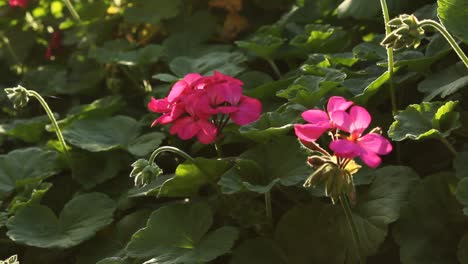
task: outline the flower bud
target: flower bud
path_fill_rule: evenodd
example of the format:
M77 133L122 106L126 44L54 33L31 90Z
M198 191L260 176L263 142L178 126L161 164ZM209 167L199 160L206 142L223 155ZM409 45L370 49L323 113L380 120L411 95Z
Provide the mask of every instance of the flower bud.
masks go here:
M130 177L134 177L135 179L134 178L135 185L141 187L146 185L150 183L155 179L161 174L162 174L162 170L155 164L150 164L148 160L143 159L139 159L132 164L133 169L130 174Z
M8 99L13 103L14 108L18 109L19 108L26 106L29 100L29 97L27 89L21 86L18 86L14 88L8 88L4 89L7 94Z

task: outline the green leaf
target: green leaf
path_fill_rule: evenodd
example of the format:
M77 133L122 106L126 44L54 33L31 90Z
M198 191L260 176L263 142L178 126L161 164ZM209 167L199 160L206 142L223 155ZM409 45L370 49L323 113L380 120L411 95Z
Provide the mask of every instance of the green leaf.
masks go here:
M354 97L356 102L357 103L362 104L366 104L369 99L380 90L383 85L390 79L390 73L386 70L383 74L374 79L369 83L365 87L362 92Z
M71 151L72 163L71 161L72 175L73 179L82 185L86 189L94 188L95 186L115 177L122 168L124 162L121 153L115 152L114 151L105 153L91 153L83 151Z
M373 18L382 13L381 8L379 1L369 0L344 0L339 6L337 10L338 16L342 18L349 17L353 17L358 19ZM392 0L386 0L389 10L399 10L404 8L408 6L408 2L407 4L406 1Z
M163 82L167 82L170 83L175 82L179 80L179 78L171 74L163 73L158 73L160 74L153 75L152 78L155 79L159 80Z
M229 264L283 264L290 263L284 259L284 254L278 246L273 241L263 238L253 238L255 239L250 239L244 242L238 247L234 250L233 256Z
M247 40L239 41L234 42L236 45L249 51L260 57L265 58L271 59L275 57L275 53L283 44L285 40L280 37L268 34L258 34Z
M148 209L141 209L124 216L116 223L107 228L106 227L106 232L100 232L93 238L86 242L78 249L80 253L77 257L75 264L101 263L107 261L122 261L115 263L130 264L117 256L125 256L125 247L134 233L145 227L147 221L152 211Z
M425 178L419 184L415 186L409 197L407 205L402 208L401 217L395 226L394 235L396 241L400 247L400 255L401 263L409 263L413 264L426 263L442 264L457 263L456 257L457 245L461 228L465 229L458 223L463 223L465 220L459 208L459 205L451 193L448 184L452 175L448 174L437 174Z
M61 120L58 120L59 127L63 129L75 121L88 118L107 117L113 114L121 109L125 106L125 102L121 96L108 96L103 98L98 99L89 104L81 105L75 107L70 110L65 118ZM50 132L55 131L52 125L49 125L45 128Z
M157 24L162 20L172 18L178 15L180 7L182 3L182 0L166 1L155 1L137 0L133 0L132 6L126 9L124 13L124 18L128 21L132 23L148 23Z
M40 204L43 197L52 186L52 183L41 183L33 187L27 186L23 192L15 196L12 200L9 205L9 210L10 214L14 214L17 211L26 206L33 204Z
M463 177L459 182L457 186L456 193L457 200L461 203L464 207L463 211L465 215L468 215L468 177Z
M118 40L114 41L106 42L102 47L98 47L93 50L91 50L89 56L96 59L99 62L103 64L112 63L129 66L142 65L147 65L153 63L157 61L162 57L164 52L164 48L160 45L151 44L138 49L132 50L133 46L129 43Z
M13 122L6 124L0 124L0 134L5 134L11 137L22 140L28 143L33 143L38 142L41 138L45 130L44 129L45 125L50 122L47 116L40 116L27 119L14 119Z
M144 156L148 154L152 151L156 149L162 142L165 137L165 134L158 132L154 132L146 134L145 134L137 138L128 144L128 151L134 155L137 156Z
M440 19L444 26L452 33L456 35L460 38L465 42L468 42L468 30L466 26L466 15L468 12L468 0L437 0L438 7L437 12Z
M244 189L260 193L264 193L270 190L275 184L279 183L285 186L295 185L304 180L308 177L312 169L306 165L307 154L300 148L296 138L290 137L282 137L280 138L275 138L266 143L257 145L257 146L248 150L239 156L235 166L224 174L218 184L222 186L223 192L229 193L233 193Z
M455 169L456 175L459 179L468 178L468 162L466 162L468 159L468 151L464 151L466 152L462 152L458 153L458 154L453 161L453 168Z
M330 70L325 73L323 77L314 75L305 75L298 78L286 89L278 91L276 95L280 97L288 99L288 101L300 104L307 108L311 108L316 106L319 100L335 88L346 78L346 74L336 70ZM309 69L314 66L302 66Z
M418 91L422 92L426 94L424 101L430 101L434 98L438 96L444 98L458 91L459 90L468 86L468 73L466 67L461 63L459 63L447 68L442 71L429 76L423 81L418 84Z
M306 54L313 52L330 53L334 52L338 52L344 49L348 44L348 34L342 28L338 27L333 27L329 25L317 24L310 24L306 25L303 33L295 36L290 42L291 45L300 48Z
M461 239L458 245L458 259L461 264L467 264L468 262L468 233L465 233L465 234Z
M149 133L139 137L141 126L136 120L127 116L117 116L106 118L92 118L80 120L74 122L63 130L63 134L66 140L71 144L92 152L109 151L115 149L126 149L131 153L138 156L142 156L147 154L156 148L161 142L163 138L163 134L158 132Z
M275 238L286 254L290 263L300 264L313 263L357 263L353 256L355 251L350 229L342 210L339 206L323 203L316 200L306 205L299 205L287 212L278 223L275 233ZM385 239L387 235L387 225L399 219L400 209L406 201L409 191L417 181L418 177L414 171L408 167L396 166L388 166L374 171L375 179L366 194L357 197L357 204L353 210L353 218L360 236L361 244L361 251L366 257L377 253L380 245Z
M268 112L261 115L260 119L254 122L247 125L241 127L239 130L242 135L250 139L260 143L265 143L269 140L274 137L278 137L284 135L289 132L292 128L294 123L298 121L301 111L294 109L291 107L282 112Z
M208 262L229 251L237 238L238 234L237 230L232 227L223 227L209 233L207 233L212 224L213 216L209 207L204 204L198 203L196 204L177 204L163 207L157 210L151 215L146 227L135 233L127 247L127 254L134 257L143 258L154 257L148 263L168 264L173 263L191 263Z
M184 56L178 57L172 60L169 64L170 69L176 76L181 77L185 76L186 74L196 72L202 75L212 74L213 71L216 70L228 75L235 76L246 69L241 65L247 60L245 56L238 52L211 52L197 58L188 57Z
M224 160L213 160L202 158L196 158L194 164L189 161L181 164L177 168L174 177L171 178L163 183L159 188L158 196L169 197L188 197L196 195L201 187L210 183L216 183L221 175L231 166L231 162Z
M40 148L27 148L25 149L20 149L12 151L5 155L0 155L0 197L1 197L17 188L22 187L31 183L36 183L41 181L44 179L56 174L60 171L59 157L57 152L39 149Z
M50 208L40 205L32 205L24 208L8 221L7 226L8 230L7 234L10 238L18 243L43 248L68 248L79 244L95 235L97 231L112 222L113 218L113 213L116 208L115 202L102 193L90 193L76 196L66 204L58 218Z
M388 134L391 139L397 141L401 141L408 138L412 140L418 140L436 137L447 137L454 130L460 127L459 114L453 110L457 104L457 102L450 101L445 103L441 102L425 102L418 104L409 105L405 110L401 111L395 116L395 120L389 128Z

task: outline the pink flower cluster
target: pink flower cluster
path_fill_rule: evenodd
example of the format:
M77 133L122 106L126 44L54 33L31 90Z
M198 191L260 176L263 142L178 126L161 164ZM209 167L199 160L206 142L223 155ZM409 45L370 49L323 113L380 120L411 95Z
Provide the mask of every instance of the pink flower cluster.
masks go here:
M314 142L325 132L332 131L333 139L330 145L330 149L334 151L335 156L339 157L352 159L358 156L368 166L374 168L380 165L381 161L380 155L384 155L389 154L392 150L392 146L388 140L379 134L373 132L363 135L364 132L368 127L371 121L371 117L368 111L364 108L360 106L352 106L353 102L347 100L342 97L334 96L329 99L327 106L327 112L315 109L302 112L302 116L309 124L297 124L294 126L295 132L299 139L306 142Z
M9 0L9 5L12 7L18 7L25 8L27 6L28 2L28 0Z
M159 124L167 124L172 123L170 130L171 135L177 134L179 138L186 140L196 136L200 142L206 144L213 143L220 132L230 119L236 124L241 125L245 125L258 119L261 112L262 106L259 100L243 95L242 87L243 83L239 80L230 76L215 71L212 76L202 76L196 73L187 74L184 78L175 83L167 97L160 99L152 98L147 107L153 112L163 114L153 122L152 126Z

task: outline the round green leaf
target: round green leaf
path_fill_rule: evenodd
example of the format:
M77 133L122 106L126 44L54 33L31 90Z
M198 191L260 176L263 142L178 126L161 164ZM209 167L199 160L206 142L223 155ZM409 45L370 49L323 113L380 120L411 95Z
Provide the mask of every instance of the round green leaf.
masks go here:
M395 226L394 235L396 241L400 247L400 255L401 263L415 264L424 263L444 264L457 263L456 255L458 239L460 235L460 229L465 227L459 225L464 222L465 218L462 214L458 204L450 190L448 184L453 175L449 174L439 174L429 176L416 185L413 190L406 205L402 208L401 217Z
M401 141L408 138L413 140L417 140L440 136L445 137L460 126L460 122L458 121L459 115L454 109L458 102L450 101L445 103L441 102L425 102L418 104L409 105L406 109L400 112L395 116L395 120L390 127L388 131L388 134L391 139L397 141Z
M430 75L423 81L418 84L418 90L425 93L426 95L424 99L426 101L430 101L437 96L444 98L456 92L460 89L468 86L468 80L467 69L462 63L458 63L443 70L443 71Z
M125 116L118 116L104 119L86 119L77 121L73 123L63 131L63 135L68 142L81 148L92 152L107 151L112 149L125 147L129 142L137 137L140 129L138 122L132 118Z
M274 138L265 144L261 144L241 154L236 165L223 175L219 183L227 193L232 193L238 191L244 188L256 192L263 193L269 190L277 183L287 186L295 185L304 180L309 176L312 170L306 163L307 155L300 147L295 137L282 137Z
M340 206L315 201L309 204L297 206L286 213L279 222L275 234L276 240L281 246L292 263L298 264L317 263L357 263L354 255L355 249L350 229L345 216ZM366 257L375 254L387 235L387 225L397 220L399 216L401 206L405 203L410 190L418 178L415 172L408 167L390 166L375 170L375 179L370 186L368 192L357 197L357 204L353 209L353 216L361 241L361 251Z
M453 166L455 170L456 174L456 175L459 179L468 178L468 151L464 151L459 153L458 154L455 158L453 162Z
M278 246L273 241L263 238L255 238L246 241L242 243L239 247L234 250L233 256L229 264L285 264L290 263L284 259L284 254Z
M160 208L151 215L146 227L135 233L127 247L127 253L131 256L141 258L153 257L148 263L166 264L208 262L225 253L231 248L238 234L236 229L231 227L223 227L212 232L206 233L212 224L213 218L210 208L204 204L199 203L197 204L177 204Z
M44 132L44 128L46 124L50 122L47 116L39 116L34 118L24 119L15 119L12 123L6 124L0 124L0 134L5 134L12 137L19 139L29 143L33 143L40 140Z
M67 203L60 214L58 219L50 208L40 205L32 205L24 208L8 221L7 226L8 230L7 234L12 240L22 244L44 248L68 248L79 244L95 235L97 231L112 222L113 218L113 213L116 208L115 202L102 193L90 193L77 196Z
M208 53L202 56L195 58L183 56L178 57L172 60L169 64L169 66L173 73L179 77L182 77L189 73L197 72L203 75L211 74L215 70L233 76L237 75L245 69L242 64L246 61L246 57L242 54L238 52L225 52L218 51L214 52Z
M13 190L17 187L21 187L27 184L38 182L59 172L60 170L59 157L57 152L45 150L38 148L27 148L25 149L20 149L12 151L5 155L0 155L0 197Z
M464 42L468 42L468 29L466 26L466 22L468 11L468 0L437 0L438 7L437 11L439 17L441 21L448 30L456 35L461 38Z

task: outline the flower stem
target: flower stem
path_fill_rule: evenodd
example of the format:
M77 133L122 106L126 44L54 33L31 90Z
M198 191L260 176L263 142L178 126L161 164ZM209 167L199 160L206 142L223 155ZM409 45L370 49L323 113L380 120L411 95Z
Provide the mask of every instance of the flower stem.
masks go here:
M270 65L279 79L283 78L282 77L281 73L279 69L275 63L272 59L267 58L266 60Z
M452 36L442 24L436 22L436 21L430 19L426 19L419 22L419 26L422 27L426 26L430 26L434 28L440 32L445 38L449 43L453 49L468 69L468 58L467 56L460 47Z
M355 247L356 253L359 260L359 263L365 263L361 254L361 243L357 229L355 224L353 220L351 208L347 197L343 192L340 196L340 203L343 209L348 223L351 231L353 240Z
M457 151L456 150L453 146L445 137L441 136L439 138L443 144L447 147L450 152L455 156L457 155Z
M80 17L79 15L73 6L70 0L64 0L64 2L67 8L74 19L79 23L81 23L82 22Z
M156 149L151 155L149 159L149 163L152 164L155 162L155 157L156 159L157 155L163 152L170 152L175 153L183 157L188 160L189 160L193 163L195 163L195 159L185 152L175 147L169 146L164 146Z
M53 113L47 103L40 94L33 90L27 90L29 96L31 96L37 99L40 103L44 109L53 125L56 135L67 158L67 159L71 160L68 152L68 148L65 141L60 128L55 118Z
M15 62L20 65L21 65L21 61L19 59L17 55L13 49L9 40L3 33L4 32L0 32L0 37L2 41L3 41L8 51L12 57Z
M217 155L219 159L222 159L223 155L221 147L218 143L218 142L217 140L214 144L214 147L216 151Z
M389 77L390 93L392 108L392 114L395 115L397 111L397 108L395 90L393 80L394 71L394 67L393 48L389 47L387 49L386 47L387 53L388 67L387 71L389 72ZM390 20L389 15L388 6L387 8L386 0L380 0L385 26L386 36L387 36L392 32L391 28L388 24L389 20Z
M265 192L264 196L265 200L265 202L266 216L269 222L270 223L272 224L273 223L272 208L271 193L270 189L269 191Z

